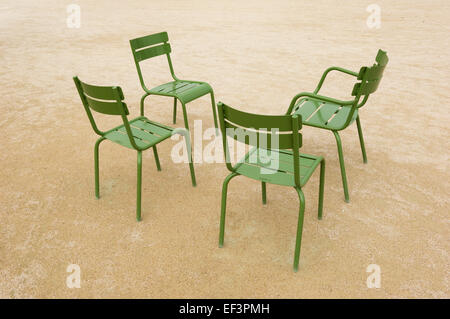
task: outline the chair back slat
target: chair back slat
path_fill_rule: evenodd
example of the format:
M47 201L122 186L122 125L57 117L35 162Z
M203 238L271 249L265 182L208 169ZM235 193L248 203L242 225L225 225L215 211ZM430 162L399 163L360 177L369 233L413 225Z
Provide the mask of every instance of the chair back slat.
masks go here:
M160 32L162 33L158 33L130 40L130 45L134 52L134 50L138 50L142 48L150 46L161 43L164 43L168 41L168 36L167 32Z
M280 131L292 131L292 125L290 116L280 115L282 116L274 115L262 115L249 113L238 110L228 106L224 105L223 107L224 117L227 121L231 122L238 126L245 127L251 127L257 129L266 129L270 131L272 128L276 128Z
M362 67L358 75L358 80L362 80L364 78L368 81L381 80L385 67L377 64L375 64L371 67Z
M256 130L244 128L235 125L225 120L224 122L226 131L226 135L231 137L237 141L253 146L260 148L269 149L292 149L293 145L292 134L277 134L275 130L277 128L271 128L274 130ZM301 144L301 136L299 133L299 139Z
M128 111L125 103L121 102L119 103L123 105L121 105L117 104L120 102L116 102L102 101L91 98L90 96L85 94L85 97L90 108L100 113L110 115L121 115L124 113L124 109L126 109L125 114L128 115Z
M376 57L376 61L378 64L379 65L384 67L385 66L386 66L389 60L386 52L380 49Z
M142 49L143 50L133 51L137 62L140 62L147 59L158 56L171 53L171 48L169 42L164 44L150 47Z
M83 90L83 92L91 97L98 99L107 100L115 100L116 98L112 89L112 87L104 86L94 86L80 81L80 84ZM118 89L120 93L120 97L123 101L123 94L120 88L118 88Z
M352 95L354 96L361 95L368 95L374 93L377 89L379 85L380 82L379 78L378 80L368 81L364 82L356 83L353 89Z

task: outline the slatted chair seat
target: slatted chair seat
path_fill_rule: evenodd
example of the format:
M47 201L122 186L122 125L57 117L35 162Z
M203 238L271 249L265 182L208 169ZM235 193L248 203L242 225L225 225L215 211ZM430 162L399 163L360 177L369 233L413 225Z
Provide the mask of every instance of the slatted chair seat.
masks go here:
M345 124L352 109L346 105L342 105L329 102L325 102L321 100L312 98L305 98L300 100L294 107L293 112L295 114L301 115L303 124L305 125L334 130L340 130ZM355 121L358 115L358 110L356 109L353 114L349 125Z
M166 83L153 88L149 90L150 93L155 95L170 96L176 98L185 104L198 98L205 95L210 93L212 89L208 83L202 82L182 80L178 80Z
M129 122L132 135L137 146L143 149L147 149L172 136L173 128L168 127L156 122L151 121L145 117L139 117L129 121ZM131 143L124 125L121 125L105 133L104 137L109 140L116 143L131 149L135 149Z
M236 164L234 171L240 174L259 181L285 186L290 186L295 187L294 164L293 153L289 150L272 150L270 151L254 148L248 152L244 158ZM321 156L317 156L300 153L299 165L300 179L300 185L304 187L316 168L320 164L323 159ZM272 152L266 159L262 159L261 152ZM252 155L259 152L260 156L255 156L255 160L252 160ZM273 170L273 174L269 172Z

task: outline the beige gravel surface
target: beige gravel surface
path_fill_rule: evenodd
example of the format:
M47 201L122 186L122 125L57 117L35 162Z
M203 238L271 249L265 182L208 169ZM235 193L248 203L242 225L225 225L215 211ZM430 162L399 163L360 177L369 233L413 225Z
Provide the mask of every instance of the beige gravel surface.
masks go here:
M0 298L94 298L119 297L178 298L266 297L273 298L394 298L449 298L449 98L450 68L449 31L450 3L446 1L376 1L381 9L381 29L369 29L366 24L368 1L76 1L81 7L81 29L71 29L66 26L68 1L1 1L0 6L0 89L2 105L0 125ZM326 156L327 164L323 221L316 218L319 173L314 173L304 190L307 203L299 273L292 272L298 204L295 190L268 184L268 206L261 205L260 183L241 177L230 182L225 248L218 249L221 184L228 171L223 163L196 163L198 186L191 188L187 164L174 164L169 153L176 142L169 140L158 147L163 170L157 173L152 152L145 152L143 171L143 220L138 224L135 219L136 153L106 141L101 147L101 200L94 198L93 147L96 140L71 79L74 75L91 84L122 86L132 116L137 116L141 90L129 46L128 39L168 30L176 73L180 78L207 81L215 89L216 99L248 112L283 114L295 93L313 90L323 71L333 64L358 71L360 66L371 64L379 47L387 51L390 58L381 86L361 112L369 163L363 165L355 123L342 133L351 202L344 203L335 139L330 132L305 127L302 152ZM166 124L171 124L172 100L160 97L150 97L145 115ZM165 60L156 58L143 67L149 86L157 86L170 78ZM202 120L204 129L213 125L208 96L188 104L190 122ZM324 87L324 94L348 99L353 84L350 78L333 74ZM81 266L81 289L70 289L65 285L69 263ZM374 263L381 267L381 289L368 289L366 267ZM115 126L118 119L100 118L103 128ZM182 125L182 114L178 113L178 125Z

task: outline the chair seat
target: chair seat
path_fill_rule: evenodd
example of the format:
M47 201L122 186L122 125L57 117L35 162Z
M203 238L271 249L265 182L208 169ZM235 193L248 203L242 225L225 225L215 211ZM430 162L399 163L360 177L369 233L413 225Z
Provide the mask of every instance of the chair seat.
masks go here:
M189 81L183 80L178 80L167 83L161 85L151 89L150 92L151 94L168 96L172 96L177 98L183 103L187 103L200 97L211 92L212 90L209 84L204 82Z
M134 140L137 146L146 149L170 137L171 137L173 129L156 122L151 121L145 117L141 116L132 120L129 122ZM124 125L121 125L107 132L104 137L116 143L131 149L134 149L131 144Z
M305 125L317 127L332 130L342 130L351 110L351 106L344 106L311 98L303 98L298 101L294 108L293 112L302 116L302 123ZM356 118L358 114L358 110L356 109L349 124L351 124Z
M293 156L292 151L284 150L272 150L270 151L253 148L246 155L242 160L238 162L234 168L235 172L253 179L274 184L295 187ZM300 159L299 163L300 169L300 180L301 186L305 185L317 166L318 166L323 158L321 156L317 156L305 154L300 154ZM267 154L267 161L262 155L258 156L256 155L261 151ZM252 153L254 158L252 160Z

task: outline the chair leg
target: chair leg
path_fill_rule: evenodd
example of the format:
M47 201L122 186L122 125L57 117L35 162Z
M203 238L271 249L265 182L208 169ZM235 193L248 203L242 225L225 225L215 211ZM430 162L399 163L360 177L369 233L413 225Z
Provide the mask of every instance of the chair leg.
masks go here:
M298 270L299 261L301 244L302 237L303 223L304 218L305 200L304 195L301 189L299 188L295 188L298 194L300 203L297 230L296 241L294 259L294 263L293 267L295 272L299 271Z
M234 177L240 175L236 173L232 173L226 177L223 183L222 192L221 212L220 225L219 243L219 247L223 247L224 240L225 222L226 207L227 193L228 184L230 180Z
M189 132L189 125L188 121L186 108L185 103L181 102L183 112L183 116L185 125L185 127Z
M214 94L212 90L211 91L211 101L213 113L214 123L216 130L217 134L218 132L218 128L217 115L215 101Z
M158 171L161 171L161 168L158 154L156 145L152 147L153 149L153 151L154 155L157 168Z
M347 181L346 175L345 168L343 153L341 140L339 135L337 131L333 131L334 135L336 139L338 150L339 159L341 171L342 180L343 184L345 199L345 200L348 204L349 201L349 195Z
M266 182L262 182L262 202L265 206L266 202Z
M186 145L186 147L188 154L189 165L191 177L192 184L195 188L196 184L196 180L194 167L193 163L192 152L192 147L190 141L190 135L188 130L184 130L180 131L180 134L184 136Z
M318 219L320 220L322 219L323 207L324 186L325 178L325 159L322 159L321 163L320 172L320 176L319 195L318 214Z
M187 147L189 162L191 174L191 177L193 186L196 186L195 176L193 164L192 151L192 146L190 142L190 137L189 126L186 109L185 103L181 102L182 105L183 115L186 131L185 138Z
M173 114L173 124L176 124L177 108L177 98L174 98Z
M137 196L136 213L136 217L137 221L141 221L141 196L142 176L142 151L138 151L137 154Z
M102 141L106 139L103 136L96 141L94 149L94 156L95 176L95 195L97 199L100 197L99 188L99 146Z
M146 97L150 95L149 93L145 93L141 98L140 103L140 115L143 116L144 116L144 101Z
M367 157L365 147L362 130L360 121L359 114L358 115L356 119L357 126L361 149L363 158L363 162L366 163L367 163Z

